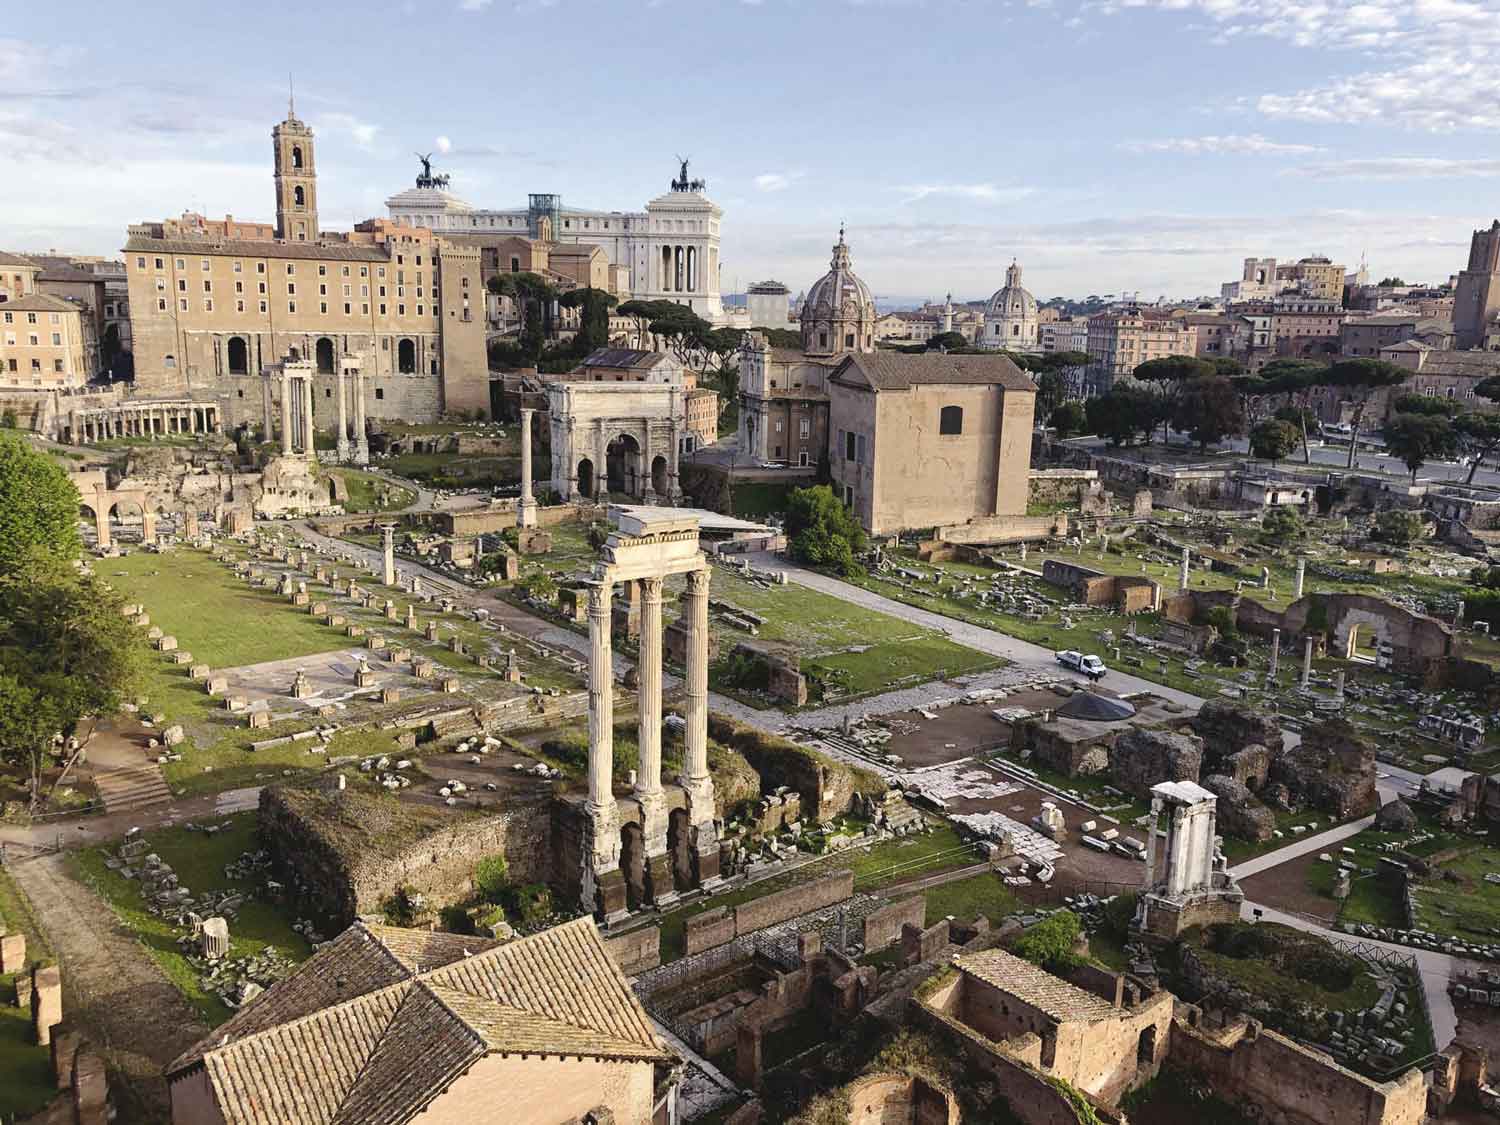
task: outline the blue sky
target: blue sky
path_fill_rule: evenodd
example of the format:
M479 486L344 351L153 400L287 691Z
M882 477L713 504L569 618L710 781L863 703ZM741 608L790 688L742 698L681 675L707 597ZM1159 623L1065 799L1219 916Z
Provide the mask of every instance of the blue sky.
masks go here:
M634 210L665 189L682 152L724 209L723 288L773 276L800 290L822 273L840 219L847 221L856 269L879 295L981 297L998 287L1013 256L1037 295L1137 292L1148 298L1216 292L1245 256L1325 253L1352 266L1367 252L1372 272L1440 282L1463 266L1470 231L1500 214L1500 55L1500 0L599 0L266 0L260 4L19 2L0 36L0 152L25 154L0 173L0 248L108 253L122 245L126 223L194 210L268 220L272 214L269 128L285 114L287 70L295 72L298 114L318 131L323 225L337 228L384 211L383 198L412 182L416 150L434 150L456 193L476 205L511 206L531 191L555 191L576 205Z

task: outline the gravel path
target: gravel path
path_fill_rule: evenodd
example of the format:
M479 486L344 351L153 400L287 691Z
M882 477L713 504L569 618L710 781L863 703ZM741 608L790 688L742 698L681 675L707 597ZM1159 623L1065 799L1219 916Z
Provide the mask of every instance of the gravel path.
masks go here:
M165 1121L168 1095L161 1070L175 1057L209 1033L209 1028L152 960L140 943L121 925L109 906L67 871L67 856L55 854L26 859L6 867L29 899L62 970L65 1021L78 1026L104 1051L112 1069L127 1076L140 1095Z

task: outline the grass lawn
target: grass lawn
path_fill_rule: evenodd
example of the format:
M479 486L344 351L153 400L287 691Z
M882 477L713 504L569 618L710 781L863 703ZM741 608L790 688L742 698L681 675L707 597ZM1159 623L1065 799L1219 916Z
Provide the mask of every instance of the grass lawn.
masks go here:
M197 973L177 946L178 931L169 923L146 910L138 883L104 866L107 851L101 847L79 852L72 861L80 875L108 902L124 926L135 935L168 977L213 1027L233 1014L216 996L203 990ZM249 891L251 887L230 882L224 875L224 866L254 847L255 813L244 813L228 819L231 826L211 837L185 828L157 829L146 834L153 851L174 869L183 884L195 891L238 889ZM311 953L307 941L290 928L290 919L269 903L248 897L230 926L232 957L250 956L270 947L293 961L301 961Z
M1022 908L1020 901L996 873L987 873L926 889L926 924L930 926L949 916L964 922L970 921L982 914L989 918L992 924L997 924L1006 916Z
M329 471L339 474L345 482L348 497L343 506L345 511L351 513L372 513L401 511L416 501L416 491L393 484L374 475L351 469L335 469ZM381 488L388 490L387 499L383 503L380 497Z
M1413 891L1416 927L1437 934L1493 941L1500 930L1500 887L1485 880L1485 874L1500 871L1500 850L1492 846L1479 845L1461 848L1456 855L1439 863L1442 871L1458 880L1454 881L1440 877L1423 880Z
M337 649L348 643L340 631L326 628L305 613L293 613L285 598L268 589L249 586L204 551L179 549L164 555L137 551L124 558L101 560L95 565L99 575L132 601L142 602L153 623L178 640L179 650L191 652L195 660L216 669L288 658Z
M743 519L756 520L785 511L790 492L797 486L770 482L743 482L734 485L732 493L732 514Z
M0 975L0 1120L19 1120L37 1112L55 1096L49 1049L35 1044L31 1032L30 1013L14 1005L14 985L19 974ZM37 927L30 906L7 872L0 868L0 918L9 932L21 932L26 935L28 961L45 960L50 952Z
M1262 955L1233 956L1205 948L1198 948L1193 951L1216 975L1227 980L1285 1012L1293 1012L1303 1004L1327 1011L1354 1011L1370 1007L1380 998L1381 986L1375 977L1361 967L1345 987L1335 989L1325 988L1326 978L1307 979L1296 975L1290 961L1283 961L1280 956ZM1257 923L1256 928L1266 930L1292 944L1290 948L1311 948L1326 945L1320 938L1306 936L1276 923ZM1242 928L1250 923L1237 923Z
M1332 901L1339 860L1345 860L1376 871L1373 875L1354 874L1350 883L1350 893L1339 909L1337 921L1347 924L1367 924L1386 927L1404 927L1405 916L1400 889L1396 884L1394 876L1381 873L1380 857L1389 854L1380 850L1382 845L1403 842L1410 834L1378 831L1371 828L1326 849L1336 858L1334 863L1317 862L1308 870L1307 884L1310 889ZM1355 854L1349 855L1343 848L1351 848Z
M932 830L925 834L892 839L876 844L865 850L846 852L834 866L853 869L857 891L874 891L898 882L934 874L941 871L969 866L981 860L973 847L964 843L947 822L928 820Z

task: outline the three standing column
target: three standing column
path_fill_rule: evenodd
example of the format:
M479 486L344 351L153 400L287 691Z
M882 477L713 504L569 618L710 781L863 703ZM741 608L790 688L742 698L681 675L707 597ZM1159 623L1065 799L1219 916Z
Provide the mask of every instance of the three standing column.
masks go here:
M290 376L284 374L282 380L281 419L282 434L281 439L281 452L283 456L289 456L292 452L293 435L292 430L293 419L292 408L293 382Z

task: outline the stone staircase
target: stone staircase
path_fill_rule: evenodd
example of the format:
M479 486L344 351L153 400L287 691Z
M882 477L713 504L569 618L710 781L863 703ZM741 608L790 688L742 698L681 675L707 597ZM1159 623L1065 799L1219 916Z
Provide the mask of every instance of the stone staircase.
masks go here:
M157 763L141 760L134 763L96 771L94 780L107 814L170 803L172 795Z

